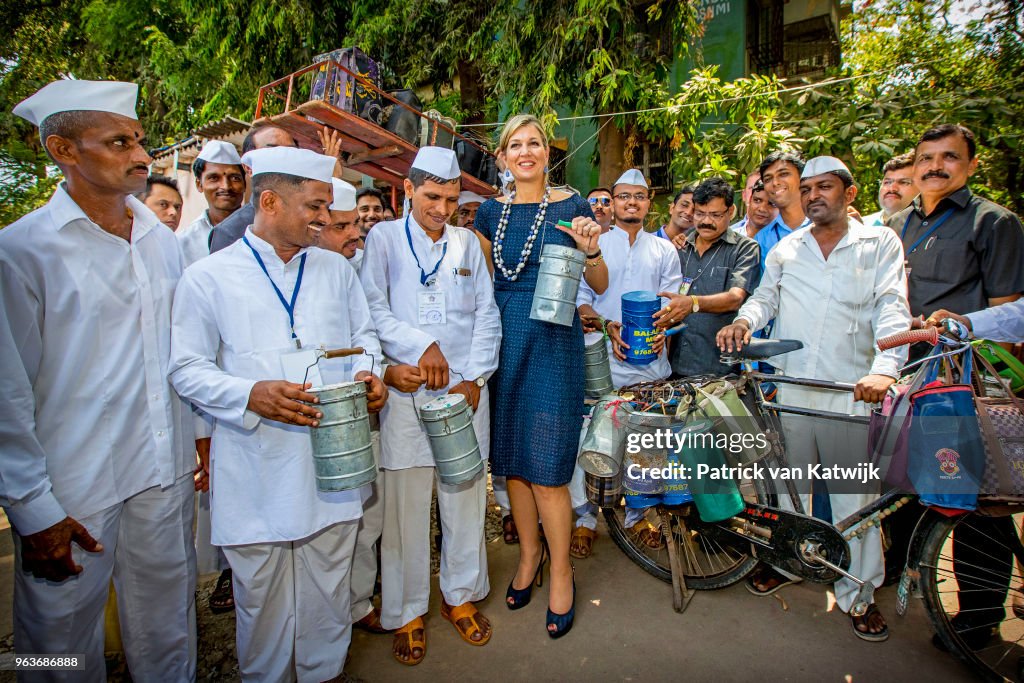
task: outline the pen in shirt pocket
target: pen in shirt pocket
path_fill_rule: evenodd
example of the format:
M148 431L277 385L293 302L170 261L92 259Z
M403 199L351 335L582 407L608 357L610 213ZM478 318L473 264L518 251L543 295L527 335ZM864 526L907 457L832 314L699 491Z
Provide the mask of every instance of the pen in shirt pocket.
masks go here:
M926 241L924 249L926 250L930 248L935 241L937 237L933 236Z

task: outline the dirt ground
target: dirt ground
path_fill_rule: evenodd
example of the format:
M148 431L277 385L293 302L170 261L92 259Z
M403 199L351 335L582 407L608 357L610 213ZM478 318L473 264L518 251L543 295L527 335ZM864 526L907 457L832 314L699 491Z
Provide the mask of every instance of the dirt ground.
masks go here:
M213 614L208 607L209 596L214 590L218 574L210 574L200 578L197 593L197 680L210 682L235 681L239 679L235 641L235 613ZM119 683L131 681L123 654L112 652L107 655L108 682ZM485 530L487 540L491 541L501 535L501 515L493 500L493 492L488 485L489 504ZM0 653L13 652L13 634L9 633L0 640ZM431 564L432 574L436 575L439 569L439 555L435 546L432 551ZM15 677L13 672L0 672L0 683L14 682ZM436 537L438 531L436 515L432 515L431 532ZM354 677L350 676L349 681L359 681Z

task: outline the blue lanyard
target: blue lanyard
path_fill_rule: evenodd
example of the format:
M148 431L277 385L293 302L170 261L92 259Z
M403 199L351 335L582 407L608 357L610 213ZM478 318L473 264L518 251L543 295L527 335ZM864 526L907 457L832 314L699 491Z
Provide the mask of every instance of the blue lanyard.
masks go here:
M296 282L292 294L290 304L285 298L281 291L271 277L263 260L244 235L243 240L251 251L257 262L269 280L278 298L288 314L291 333L291 338L296 341L296 345L302 348L295 332L295 322L294 315L298 294L301 286L307 253L303 253L301 257Z
M407 214L405 221L405 230L409 246L417 266L420 271L420 279L421 285L429 286L429 281L438 271L447 251L448 246L448 242L445 242L441 256L429 274L425 273L419 261L413 246L409 224L409 214Z
M915 241L911 247L906 253L907 258L914 252L919 245L936 231L953 213L953 209L951 207L932 224L931 228ZM907 218L901 231L901 242L905 236L911 219L915 212L912 209Z

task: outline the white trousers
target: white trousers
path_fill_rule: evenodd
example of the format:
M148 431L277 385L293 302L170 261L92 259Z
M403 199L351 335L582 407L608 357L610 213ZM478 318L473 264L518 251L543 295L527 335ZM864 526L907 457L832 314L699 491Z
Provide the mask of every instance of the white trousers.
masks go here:
M379 469L377 479L371 486L371 495L363 504L363 515L359 522L352 565L350 594L352 621L357 622L373 610L372 600L378 569L378 561L377 546L382 533L384 520L384 490L383 471ZM380 463L379 445L380 431L372 431L371 442L375 462Z
M342 672L351 638L350 574L358 521L337 523L301 541L223 547L232 570L236 619L236 639L241 680L268 683L297 681L315 683L336 677Z
M584 527L596 531L597 523L597 506L589 501L586 496L585 485L585 473L577 462L569 486L569 490L572 506L577 517L575 527Z
M383 472L386 491L383 535L381 540L382 624L386 629L397 629L428 611L430 587L430 542L431 493L436 479L434 467L416 467ZM436 484L443 537L440 568L440 588L445 601L452 606L483 599L489 591L484 528L486 509L486 475L482 472L471 481L458 485Z
M510 501L507 489L507 479L503 476L492 476L491 478L495 501L501 510L502 517L511 514L511 510Z
M806 469L808 464L821 463L826 466L838 465L852 467L867 461L867 426L801 416L783 414L781 418L787 458L790 466ZM881 586L885 575L880 530L876 525L866 533L849 541L851 560L848 571L862 580L869 581L877 588ZM861 493L830 493L829 499L834 523L842 520L879 497L877 485L872 490ZM833 586L838 607L844 612L848 612L859 589L856 583L842 577ZM810 514L811 494L800 494L805 513ZM779 499L785 509L791 509L788 495L780 489Z
M227 560L221 548L211 544L211 533L212 529L211 518L210 497L209 492L198 492L196 498L195 540L198 573L202 575L222 571L228 568Z
M105 681L104 640L104 612L112 576L116 591L122 639L131 678L139 683L195 680L196 660L195 594L196 584L195 554L192 542L193 488L191 473L166 489L153 487L79 521L105 548L102 553L89 553L72 543L73 561L84 569L80 574L58 583L37 579L21 570L21 539L14 533L14 650L21 653L84 655L86 670L57 672L36 671L19 673L19 681Z

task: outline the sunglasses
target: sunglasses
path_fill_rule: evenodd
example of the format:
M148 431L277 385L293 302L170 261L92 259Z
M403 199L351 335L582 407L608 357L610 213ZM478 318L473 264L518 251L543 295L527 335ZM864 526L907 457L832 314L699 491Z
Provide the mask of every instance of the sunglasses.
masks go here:
M592 206L599 206L607 207L611 206L611 199L607 197L594 197L587 200Z

